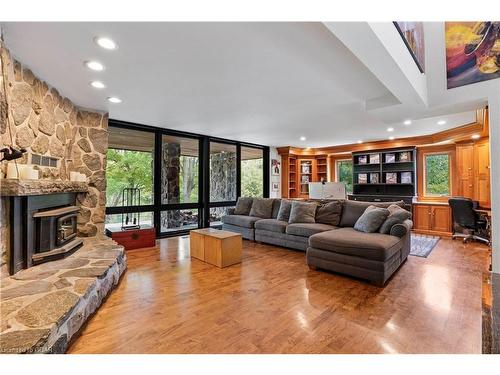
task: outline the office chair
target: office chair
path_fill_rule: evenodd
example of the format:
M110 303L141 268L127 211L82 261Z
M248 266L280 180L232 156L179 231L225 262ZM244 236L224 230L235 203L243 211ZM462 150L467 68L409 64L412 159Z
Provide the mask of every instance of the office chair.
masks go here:
M449 204L452 210L453 224L453 230L452 239L458 238L462 238L464 243L471 239L480 241L490 245L490 239L487 230L487 221L478 214L475 210L478 206L477 203L468 198L460 197L456 197L449 199Z

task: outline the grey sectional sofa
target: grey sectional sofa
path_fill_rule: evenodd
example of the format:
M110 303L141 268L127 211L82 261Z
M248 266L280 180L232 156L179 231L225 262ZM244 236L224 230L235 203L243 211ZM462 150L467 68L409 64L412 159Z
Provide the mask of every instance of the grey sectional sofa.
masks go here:
M233 214L234 210L222 218L223 229L235 232L241 233L243 238L293 249L305 251L307 263L312 270L317 268L336 272L368 280L377 285L383 285L407 258L410 251L410 234L412 226L412 220L407 220L403 223L392 226L389 234L359 232L353 228L355 223L369 205L387 207L395 202L381 203L350 201L338 201L342 211L338 213L338 220L334 219L337 213L330 215L330 223L291 223L277 220L281 199L274 199L272 213L267 218L254 216ZM316 201L319 206L333 201ZM402 202L396 202L402 206Z

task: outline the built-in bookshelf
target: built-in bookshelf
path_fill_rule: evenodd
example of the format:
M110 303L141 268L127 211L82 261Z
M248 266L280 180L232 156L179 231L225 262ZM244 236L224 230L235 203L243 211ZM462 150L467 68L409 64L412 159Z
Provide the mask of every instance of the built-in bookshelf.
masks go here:
M316 156L316 168L317 180L318 182L325 181L325 183L328 179L328 164L327 157L326 155Z
M353 195L376 196L396 196L413 197L416 192L416 153L415 148L406 148L402 149L391 149L379 151L359 152L353 154Z
M289 188L288 197L296 197L298 196L297 187L297 177L296 173L297 167L297 159L293 156L289 156L289 181Z
M303 159L299 161L299 174L300 196L309 195L309 182L313 182L313 161L311 160Z

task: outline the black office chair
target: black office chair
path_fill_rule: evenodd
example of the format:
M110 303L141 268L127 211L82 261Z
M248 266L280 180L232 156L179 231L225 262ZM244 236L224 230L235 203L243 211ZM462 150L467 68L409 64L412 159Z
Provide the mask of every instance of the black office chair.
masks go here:
M470 200L472 199L461 197L455 197L450 199L449 200L449 204L452 210L453 224L453 230L452 239L458 238L462 238L464 243L471 239L476 240L490 244L490 239L487 230L487 221L478 214L475 210L478 206L477 202Z

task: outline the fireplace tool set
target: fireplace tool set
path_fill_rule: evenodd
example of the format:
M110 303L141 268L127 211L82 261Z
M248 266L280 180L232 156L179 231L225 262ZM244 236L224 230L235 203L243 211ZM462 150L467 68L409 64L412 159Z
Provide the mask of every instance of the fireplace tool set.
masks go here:
M140 229L140 212L125 212L126 207L136 206L140 206L140 189L136 188L124 188L122 191L122 222L121 224L122 230L127 230Z

